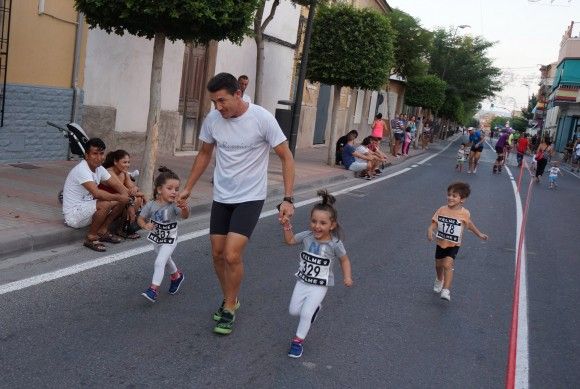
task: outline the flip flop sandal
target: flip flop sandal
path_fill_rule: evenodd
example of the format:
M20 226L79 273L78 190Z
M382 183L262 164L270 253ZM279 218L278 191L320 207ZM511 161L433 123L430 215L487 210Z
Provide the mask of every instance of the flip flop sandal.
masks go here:
M83 244L83 246L84 246L92 250L99 252L104 252L106 251L106 247L98 240L85 240Z
M122 239L119 237L109 233L106 233L106 234L99 236L99 237L98 241L102 242L106 242L110 243L117 244L122 242Z
M132 240L139 239L140 237L140 235L136 233L127 234L127 233L120 231L116 234L119 236L126 239L130 239Z

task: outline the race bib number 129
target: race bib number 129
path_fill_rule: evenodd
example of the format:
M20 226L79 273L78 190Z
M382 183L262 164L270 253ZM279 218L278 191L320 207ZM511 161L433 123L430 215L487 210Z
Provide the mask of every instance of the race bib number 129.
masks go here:
M300 266L296 276L305 282L310 284L322 286L328 285L328 281L330 270L330 259L323 258L304 251L300 255Z
M151 220L155 227L152 231L148 234L147 239L153 243L158 244L173 244L177 236L177 222L167 223L163 223Z

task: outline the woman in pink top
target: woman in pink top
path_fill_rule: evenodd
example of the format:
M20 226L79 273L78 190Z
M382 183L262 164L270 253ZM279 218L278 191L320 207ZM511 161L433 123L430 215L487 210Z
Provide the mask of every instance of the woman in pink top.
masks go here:
M385 127L385 123L382 119L382 114L378 113L375 117L374 121L372 125L372 131L371 136L375 138L382 139L383 137Z

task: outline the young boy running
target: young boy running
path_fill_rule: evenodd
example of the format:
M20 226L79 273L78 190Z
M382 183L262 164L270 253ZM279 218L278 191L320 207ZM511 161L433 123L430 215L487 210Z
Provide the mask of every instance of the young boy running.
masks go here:
M479 231L470 218L470 212L462 206L470 193L470 188L469 184L461 182L457 182L450 185L447 189L447 205L441 207L435 212L428 230L427 237L429 241L433 241L433 237L435 230L437 243L435 257L436 278L433 289L435 293L440 293L440 297L445 300L450 301L450 290L453 277L454 260L459 250L463 233L463 229L466 228L471 231L482 240L487 240L488 236Z

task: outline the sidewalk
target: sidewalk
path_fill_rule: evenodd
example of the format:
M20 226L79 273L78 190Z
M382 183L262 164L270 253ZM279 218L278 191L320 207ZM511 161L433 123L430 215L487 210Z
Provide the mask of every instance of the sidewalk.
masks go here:
M16 164L0 164L0 260L29 252L65 244L77 242L81 244L87 229L74 229L66 226L63 221L62 207L58 200L58 195L69 172L79 161L40 161ZM342 168L327 165L327 146L296 150L295 163L296 167L295 192L313 186L324 186L329 184L351 180L358 183L360 179L354 178L353 173ZM192 215L209 211L212 200L212 192L211 177L214 169L208 168L195 186L189 202L192 209ZM283 196L283 186L280 160L272 151L270 158L268 177L268 198L277 198ZM175 171L183 181L187 179L194 157L190 156L160 156L156 166L164 165ZM138 168L141 162L139 156L132 156L132 169ZM389 162L394 165L407 159L390 157ZM411 149L410 157L427 151Z

